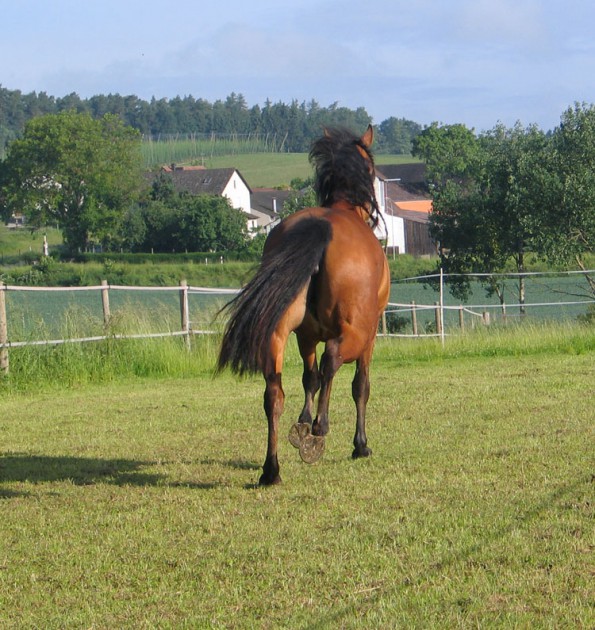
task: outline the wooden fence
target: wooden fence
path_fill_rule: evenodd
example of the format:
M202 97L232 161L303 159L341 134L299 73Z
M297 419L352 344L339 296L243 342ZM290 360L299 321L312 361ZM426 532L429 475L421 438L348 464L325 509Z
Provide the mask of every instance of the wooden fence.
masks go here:
M189 348L191 335L212 334L213 331L193 328L188 297L189 293L232 296L237 293L238 289L215 289L189 286L186 281L181 281L179 287L142 287L110 285L104 280L101 285L74 287L37 287L11 286L0 283L0 374L9 372L9 349L25 346L44 345L56 345L66 343L100 341L108 339L134 339L182 336ZM110 294L111 290L177 292L179 296L179 306L180 326L179 330L153 333L133 334L108 334L62 339L49 339L18 341L11 341L9 337L6 295L7 291L69 291L100 291L104 327L108 331L112 316L110 304Z
M0 283L0 374L9 372L9 350L20 346L43 345L55 345L65 343L99 341L107 339L132 339L182 336L189 347L192 335L211 334L214 332L194 325L189 306L189 294L198 294L214 296L224 296L228 299L237 293L238 289L217 289L188 286L185 280L176 287L142 287L111 285L106 281L102 281L101 285L76 287L44 287L8 286ZM8 291L36 292L67 291L100 291L104 334L64 339L45 339L21 341L11 341L10 336L6 295ZM444 299L444 277L440 273L439 280L440 286L439 293L440 299L432 304L418 304L413 300L407 303L389 302L383 317L380 335L392 337L439 337L444 344L446 332L445 314L456 313L449 316L449 329L456 325L463 332L468 325L489 325L494 319L493 314L496 309L501 321L507 321L511 309L522 307L522 311L535 307L575 307L586 308L595 303L593 299L551 302L538 302L519 304L447 305ZM177 292L179 303L179 329L143 334L114 334L110 329L112 314L110 304L110 291L126 291L165 292ZM392 315L400 317L401 321L406 320L411 333L395 332L386 320ZM407 279L424 281L427 277ZM420 325L419 318L424 320Z

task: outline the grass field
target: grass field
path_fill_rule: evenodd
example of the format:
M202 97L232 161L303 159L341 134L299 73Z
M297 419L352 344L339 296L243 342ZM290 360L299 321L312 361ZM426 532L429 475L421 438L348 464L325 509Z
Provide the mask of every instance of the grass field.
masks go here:
M305 179L313 173L306 153L285 153L252 145L248 143L230 143L220 142L214 152L208 142L205 147L201 143L187 140L174 140L172 141L151 141L143 142L142 149L145 166L152 167L170 163L203 165L207 168L222 168L233 167L238 169L251 187L274 187L287 186L295 178ZM418 161L409 155L378 154L374 157L377 164L395 164Z
M214 157L205 161L205 167L212 168L234 167L239 170L250 186L254 188L261 187L273 187L288 186L293 179L306 179L312 175L312 169L308 161L308 155L304 153L281 153L275 154L264 153L260 154L240 154L232 156L226 156ZM419 161L410 156L398 155L376 155L375 160L377 165L386 164L398 164Z
M347 366L337 376L331 404L331 428L323 461L309 468L284 438L280 446L282 485L268 490L255 487L264 457L265 437L261 379L210 378L216 350L213 339L200 341L189 356L171 341L42 350L38 370L47 370L47 379L4 389L0 403L0 628L280 628L451 628L456 627L591 628L595 625L594 432L595 335L592 328L564 329L485 333L450 340L444 350L434 342L379 341L373 366L368 436L375 455L365 461L350 461L354 417L349 387L354 368ZM299 359L293 347L288 355L284 381L287 399L281 434L288 432L301 404ZM77 355L80 364L69 371L59 353ZM116 369L118 348L126 349Z

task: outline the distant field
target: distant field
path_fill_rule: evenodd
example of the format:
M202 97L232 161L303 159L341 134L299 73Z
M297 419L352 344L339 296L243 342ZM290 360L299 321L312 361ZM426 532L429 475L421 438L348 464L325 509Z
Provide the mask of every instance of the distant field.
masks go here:
M152 142L150 147L145 143L143 147L143 152L151 151L151 155L145 155L146 166L171 163L203 165L207 168L220 168L233 167L238 169L251 187L277 187L288 186L292 180L296 178L305 179L312 174L307 153L292 153L266 152L247 153L242 151L234 152L224 155L197 155L191 149L185 150L183 140L178 143L166 142L162 143ZM402 155L376 155L376 164L393 164L419 161L410 156ZM154 146L163 144L159 151Z
M304 153L297 154L285 153L263 153L259 154L250 154L214 157L205 161L205 166L212 168L234 167L238 169L249 185L254 188L263 187L272 187L287 186L294 178L306 179L312 175L312 169L308 161L308 155ZM379 155L375 158L377 164L397 164L418 161L410 156L398 155Z
M44 234L46 234L50 248L54 246L62 243L62 236L60 231L55 228L49 228L32 232L26 228L10 228L0 223L0 265L4 264L1 256L25 255L29 252L38 255L42 255L43 239Z

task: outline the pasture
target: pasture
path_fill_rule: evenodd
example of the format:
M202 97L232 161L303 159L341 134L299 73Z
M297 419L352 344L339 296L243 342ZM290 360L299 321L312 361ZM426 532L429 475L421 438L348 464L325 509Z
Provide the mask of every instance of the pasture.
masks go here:
M0 626L4 628L164 628L197 627L246 628L436 628L455 627L592 628L594 624L594 432L595 336L592 326L549 329L485 331L448 340L445 350L433 340L379 340L372 366L368 429L371 459L351 461L354 418L351 390L352 366L346 366L338 373L331 401L331 429L322 461L312 467L303 463L284 437L280 442L281 486L263 489L255 486L265 454L266 425L262 408L262 379L239 380L226 373L213 380L214 339L198 340L190 355L173 339L13 352L14 379L25 378L16 365L37 353L46 378L33 383L6 383L0 401ZM283 380L288 399L280 427L285 435L299 412L302 400L298 351L290 348ZM80 361L70 372L64 356Z

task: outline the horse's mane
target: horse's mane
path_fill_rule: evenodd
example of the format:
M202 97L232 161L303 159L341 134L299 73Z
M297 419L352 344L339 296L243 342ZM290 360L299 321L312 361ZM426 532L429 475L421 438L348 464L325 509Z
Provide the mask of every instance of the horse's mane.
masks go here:
M309 155L309 159L315 170L315 181L314 188L321 206L328 207L338 201L343 200L367 210L373 228L379 224L380 213L374 189L373 173L374 165L373 154L360 138L346 128L326 128L324 136L314 142ZM367 158L360 153L357 147L363 151Z

